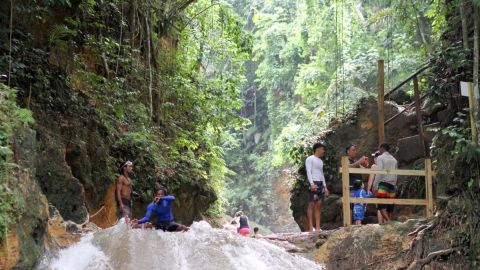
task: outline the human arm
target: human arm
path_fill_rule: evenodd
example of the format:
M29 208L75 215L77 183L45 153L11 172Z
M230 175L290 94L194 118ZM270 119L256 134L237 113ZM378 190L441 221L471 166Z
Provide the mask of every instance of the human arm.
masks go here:
M312 172L313 166L313 159L311 159L310 157L306 159L305 164L307 176L307 178L311 186L314 185Z
M372 191L373 184L375 179L375 174L373 173L372 172L369 176L367 187L367 192L371 193ZM371 169L376 169L377 166L374 163L371 167Z
M373 194L369 194L364 190L363 189L360 193L360 198L372 198L373 196Z
M150 220L150 218L154 208L154 204L151 204L147 207L147 211L144 217L138 221L138 224L142 224Z
M327 187L325 185L324 188L324 194L327 198L329 195L329 191Z
M362 164L363 163L364 163L367 158L366 156L362 156L362 157L353 163L349 164L349 168L360 168Z
M160 200L172 201L175 200L175 197L171 195L167 196L164 196L160 197Z

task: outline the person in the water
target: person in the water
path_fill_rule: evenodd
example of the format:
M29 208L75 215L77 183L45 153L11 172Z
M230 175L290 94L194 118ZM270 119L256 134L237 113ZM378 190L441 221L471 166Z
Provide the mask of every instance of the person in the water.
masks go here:
M117 210L117 214L118 218L131 218L132 212L132 186L131 181L129 177L133 170L133 163L130 161L126 161L119 169L120 174L116 181L116 196L118 209Z
M248 218L246 215L244 215L243 211L238 211L235 216L239 218L239 224L238 233L245 236L249 235L250 233Z
M138 220L132 220L132 227L136 227L140 224L143 224L149 221L152 214L156 217L155 229L160 229L164 231L173 232L188 231L189 227L175 222L173 214L172 203L175 198L174 196L166 196L167 193L165 188L161 188L156 191L154 200L147 206L147 210L146 214L142 219Z

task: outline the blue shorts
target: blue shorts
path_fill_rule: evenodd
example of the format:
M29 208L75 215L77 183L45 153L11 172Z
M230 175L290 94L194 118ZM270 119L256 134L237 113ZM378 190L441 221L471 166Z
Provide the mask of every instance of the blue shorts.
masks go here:
M355 204L353 208L353 219L354 221L359 220L363 220L364 218L365 210L365 206L364 208L363 204Z

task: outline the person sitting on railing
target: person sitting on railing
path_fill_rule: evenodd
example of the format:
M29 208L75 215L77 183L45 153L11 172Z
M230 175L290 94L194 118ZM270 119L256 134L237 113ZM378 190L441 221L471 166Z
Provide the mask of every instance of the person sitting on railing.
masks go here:
M373 188L376 198L385 198L392 199L396 197L396 191L397 175L393 174L375 174L375 180L373 184ZM394 170L398 169L398 161L389 153L390 147L388 143L384 143L379 146L379 151L381 154L377 159L377 169L384 170ZM381 214L381 217L385 223L391 220L393 215L394 205L392 204L378 204L377 207Z
M364 203L355 203L353 209L353 220L356 226L357 225L361 225L364 218L366 204ZM363 181L357 179L354 183L353 187L354 193L353 197L356 198L370 198L374 197L373 194L368 194L365 190Z

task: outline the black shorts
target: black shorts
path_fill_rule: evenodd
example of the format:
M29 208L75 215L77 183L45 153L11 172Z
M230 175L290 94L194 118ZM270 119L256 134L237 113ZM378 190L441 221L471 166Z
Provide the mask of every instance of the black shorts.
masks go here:
M318 181L314 181L314 184L318 185L316 186L318 187L316 192L314 192L310 190L309 194L310 202L316 201L315 195L317 195L318 198L317 199L318 201L322 201L324 200L323 183L324 182Z
M160 229L164 231L173 232L177 230L180 225L180 224L177 223L173 221L169 222L160 222L155 225L155 229Z
M132 204L131 200L122 197L121 200L124 208L123 212L118 206L119 205L117 201L117 216L119 219L127 216L127 217L131 218L132 216Z

